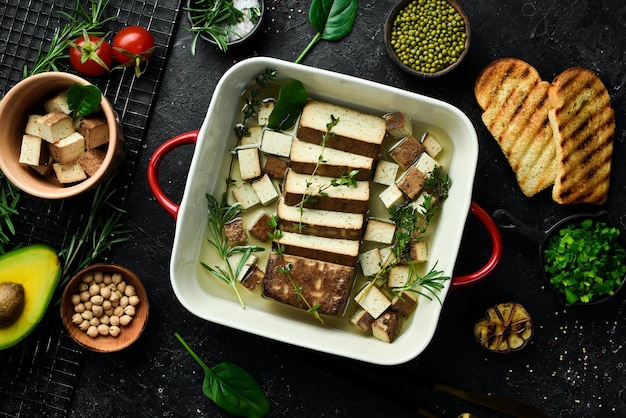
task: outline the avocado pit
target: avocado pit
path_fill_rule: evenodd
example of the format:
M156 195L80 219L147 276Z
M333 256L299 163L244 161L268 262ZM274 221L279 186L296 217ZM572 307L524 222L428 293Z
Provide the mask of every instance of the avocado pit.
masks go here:
M20 283L4 282L0 284L0 328L8 327L12 324L19 318L23 311L25 303L25 295L24 288Z

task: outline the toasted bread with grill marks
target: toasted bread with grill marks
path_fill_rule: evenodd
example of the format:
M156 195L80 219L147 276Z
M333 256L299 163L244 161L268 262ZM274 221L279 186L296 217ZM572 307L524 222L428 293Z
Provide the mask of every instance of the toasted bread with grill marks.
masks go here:
M556 176L555 146L552 131L548 117L550 107L548 97L549 83L542 80L536 69L524 61L513 58L502 58L491 63L481 72L475 84L475 97L483 111L482 120L499 145L515 174L518 183L524 195L530 197L551 186Z
M605 202L608 195L615 126L615 119L608 92L599 77L593 71L579 67L572 67L564 71L553 80L549 90L549 99L551 107L549 118L555 138L558 170L552 195L553 200L561 204L581 203L600 204Z

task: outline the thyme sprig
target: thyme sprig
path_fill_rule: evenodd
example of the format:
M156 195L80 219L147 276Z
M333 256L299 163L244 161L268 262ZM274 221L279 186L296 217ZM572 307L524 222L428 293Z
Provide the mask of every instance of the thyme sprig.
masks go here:
M208 225L211 238L208 240L209 244L217 250L221 259L224 263L225 267L217 266L212 267L202 261L201 264L204 268L233 288L236 295L241 306L245 308L245 304L237 287L238 278L244 266L246 261L253 252L257 252L264 251L264 248L255 246L237 246L233 247L229 244L225 229L225 225L239 216L243 211L239 203L231 205L226 201L226 194L224 193L220 202L210 194L206 194L208 205ZM242 254L237 266L233 267L229 259L235 254Z
M131 231L124 228L122 218L126 211L112 203L112 199L116 192L112 187L113 177L97 187L94 194L87 220L83 228L70 238L69 244L58 253L63 265L61 279L57 288L62 290L69 280L75 273L93 262L106 250L115 244L129 240ZM90 246L86 249L82 249L86 245Z
M296 300L305 304L307 308L307 312L312 314L315 318L323 324L324 322L319 313L319 303L311 304L306 298L303 293L303 287L293 279L291 272L294 266L290 263L283 263L278 269L279 273L284 274L291 282L293 292L296 294ZM269 222L271 230L267 236L275 243L272 248L272 252L279 256L282 263L284 252L284 246L280 242L280 238L282 237L283 233L279 226L277 217L272 215Z
M20 199L20 193L11 182L7 180L3 173L0 171L0 238L0 254L4 254L6 251L6 247L10 242L12 237L15 236L15 227L12 220L13 217L19 214L17 207Z
M69 13L64 11L57 12L68 20L67 24L56 28L47 51L43 52L43 43L39 50L37 56L30 71L26 65L23 70L23 77L25 78L31 75L49 71L57 71L61 68L67 66L61 64L61 60L68 59L68 42L81 36L85 32L90 35L102 36L104 33L101 29L106 22L116 19L114 16L104 18L104 13L109 4L109 0L92 0L89 10L81 4L81 0L76 0L75 6L71 9Z
M259 99L261 88L264 88L268 82L277 78L277 70L270 68L266 68L263 72L258 74L255 78L255 80L257 87L250 89L248 97L244 97L244 105L242 109L243 116L243 121L235 126L235 131L239 140L245 136L249 136L249 131L246 124L250 119L258 115L258 109L261 103Z

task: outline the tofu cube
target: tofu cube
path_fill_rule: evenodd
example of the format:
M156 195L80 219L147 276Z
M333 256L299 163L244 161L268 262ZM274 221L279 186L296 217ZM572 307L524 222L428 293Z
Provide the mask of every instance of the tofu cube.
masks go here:
M275 106L275 100L272 98L268 98L263 100L259 108L258 113L258 121L259 125L267 125L270 116Z
M66 164L57 163L53 163L53 167L56 177L61 184L67 184L79 182L85 180L87 176L80 164L76 161Z
M412 125L410 118L403 112L395 112L384 116L386 124L386 130L392 137L396 139L400 139L404 137L412 135L413 132Z
M428 178L435 169L436 167L440 167L440 164L427 153L422 153L417 160L414 166L420 171Z
M102 165L106 156L106 151L100 148L88 150L79 157L77 161L81 165L83 169L86 173L90 177L94 175Z
M369 218L366 225L365 232L363 238L364 241L377 242L385 244L392 244L396 228L396 225L392 222L380 219L374 218Z
M411 200L415 199L418 195L422 192L424 183L428 179L429 175L426 174L415 165L412 165L402 176L398 181L397 184L398 189Z
M391 306L391 302L383 292L376 286L372 286L370 287L365 287L355 298L358 304L374 318L378 318L385 310Z
M253 225L248 232L253 236L263 242L267 241L269 235L272 230L271 221L271 216L268 212L262 211L255 221Z
M289 166L286 161L276 156L272 155L268 155L264 164L263 171L271 177L279 180L283 180L286 174L286 172Z
M381 267L383 261L380 252L379 248L375 248L364 252L359 255L359 260L362 271L365 277L373 277L380 271Z
M28 116L28 118L25 130L26 134L44 138L43 137L43 131L42 126L37 121L44 116L34 114Z
M103 117L86 117L81 120L78 131L85 139L85 143L86 149L91 149L96 148L109 142L109 130L107 120Z
M407 285L411 276L411 267L406 264L399 264L392 267L389 271L387 281L387 286L391 288L399 288Z
M245 181L255 179L261 176L262 172L260 158L260 150L256 147L249 147L247 148L240 148L236 150L241 179Z
M22 138L19 159L19 163L34 166L39 166L46 165L49 161L49 154L47 142L46 142L40 137L28 134L24 134Z
M388 246L379 249L380 255L381 255L381 259L383 264L388 264L395 263L396 259L394 251L392 246Z
M48 112L59 111L68 114L72 113L68 104L67 97L67 93L65 90L60 92L48 100L44 102L43 106L47 113Z
M251 292L255 290L265 277L265 273L256 265L255 265L248 269L247 273L241 278L240 283Z
M371 332L371 326L374 321L374 319L367 311L363 309L359 309L351 316L350 320L351 324L352 324L364 332Z
M401 327L401 318L399 314L390 310L383 314L373 322L372 327L373 336L378 339L391 344L398 334Z
M253 182L252 186L258 197L262 205L266 205L278 199L279 195L272 181L269 176L265 174L258 180Z
M249 135L243 136L241 139L240 145L245 146L249 145L253 145L260 146L262 137L262 132L263 128L260 126L252 126L248 127L248 131Z
M35 119L35 122L38 126L42 138L51 143L54 143L73 134L75 130L72 118L68 115L59 111L54 111Z
M401 294L395 296L392 300L392 304L390 309L398 313L405 318L417 308L417 294L413 292L401 292Z
M409 252L409 256L411 260L415 262L420 263L428 261L428 249L426 241L417 241L415 242L411 242Z
M261 146L261 151L270 154L282 157L288 158L290 154L293 137L292 135L267 129L263 131Z
M50 153L56 162L62 164L67 164L76 161L85 151L85 139L79 132L75 132L70 135L50 145L49 144Z
M416 161L419 155L423 153L425 149L422 143L417 139L412 136L407 136L399 141L391 147L389 154L392 159L397 162L402 169L405 170Z
M45 176L51 175L54 173L53 164L54 162L50 157L49 160L46 164L38 165L37 166L31 165L30 167L34 170L40 175Z
M243 220L242 218L236 218L224 224L224 232L226 236L228 243L231 247L239 245L246 243L248 239Z
M442 149L442 145L433 137L433 135L427 132L422 136L421 141L426 151L432 158L436 158L439 153L440 153Z
M376 183L386 185L390 185L394 183L400 166L396 163L384 160L379 160L377 164L373 180Z
M406 200L402 192L395 183L390 185L384 190L379 194L379 197L385 207L388 209L394 206L402 204L406 202Z
M260 200L252 186L248 183L241 183L243 184L232 189L233 196L237 202L241 205L242 209L248 209L260 203Z

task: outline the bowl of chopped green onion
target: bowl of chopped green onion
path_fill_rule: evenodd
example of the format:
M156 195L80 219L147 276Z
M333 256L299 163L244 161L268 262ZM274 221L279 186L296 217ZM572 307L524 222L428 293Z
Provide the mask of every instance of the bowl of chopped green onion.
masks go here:
M569 216L559 221L546 231L537 230L523 224L506 211L496 210L493 215L495 219L507 218L510 223L506 224L498 223L501 228L522 234L538 243L541 266L546 280L565 306L594 305L609 300L622 288L626 279L626 242L619 228L615 226L607 211L595 213L580 213Z
M185 8L190 26L184 29L194 34L191 49L194 55L196 50L198 39L202 39L217 46L220 50L225 51L229 48L240 45L250 39L260 30L265 10L264 0L188 0Z
M402 0L390 11L384 26L384 41L387 52L392 61L407 73L425 78L430 78L442 76L448 73L458 66L468 52L470 40L470 25L468 17L454 0Z

